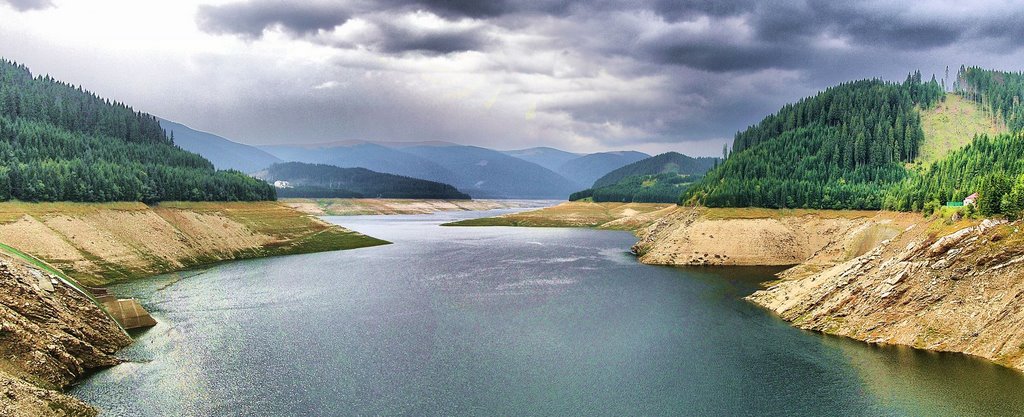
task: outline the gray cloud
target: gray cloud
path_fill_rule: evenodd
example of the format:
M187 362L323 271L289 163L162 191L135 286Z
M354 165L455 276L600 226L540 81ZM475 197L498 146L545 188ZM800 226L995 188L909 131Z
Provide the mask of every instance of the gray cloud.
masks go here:
M1024 11L1007 0L981 0L977 5L947 0L923 2L796 0L749 1L733 0L534 0L361 0L294 2L279 0L237 0L233 3L199 7L193 20L201 31L246 39L244 47L228 40L194 52L159 49L128 53L112 47L54 49L57 41L31 31L52 32L49 27L6 24L0 27L0 49L39 72L49 72L145 110L220 133L238 141L260 143L311 142L351 139L388 140L440 140L507 148L548 145L580 151L638 148L648 151L673 150L713 156L733 134L782 106L842 81L878 77L897 81L918 68L927 76L964 64L1019 71L1024 60ZM0 0L18 11L50 6L48 1ZM144 60L153 64L115 77L98 68L128 67ZM50 12L31 15L42 21Z
M292 33L306 34L332 28L345 22L350 14L345 8L331 3L317 2L306 2L292 3L275 0L256 0L256 1L213 6L206 5L200 6L197 17L197 22L200 28L208 32L220 34L235 34L252 38L258 37L267 29L278 26Z
M0 3L6 4L19 11L39 10L53 7L54 5L51 0L0 0Z

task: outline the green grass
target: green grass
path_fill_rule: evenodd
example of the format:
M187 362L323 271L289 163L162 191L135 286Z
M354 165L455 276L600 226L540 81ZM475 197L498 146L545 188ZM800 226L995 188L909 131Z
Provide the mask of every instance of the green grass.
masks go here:
M940 102L935 108L927 110L921 112L922 128L925 134L925 141L921 145L920 152L917 162L928 163L938 160L945 156L950 152L964 147L972 141L975 135L984 133L990 136L1007 132L1007 128L1004 123L998 121L974 103L955 94L947 94L945 102Z

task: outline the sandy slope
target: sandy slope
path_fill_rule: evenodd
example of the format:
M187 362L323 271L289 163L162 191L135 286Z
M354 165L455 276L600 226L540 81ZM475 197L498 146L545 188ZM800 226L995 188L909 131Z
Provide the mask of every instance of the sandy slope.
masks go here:
M315 215L335 215L339 216L356 215L428 214L447 211L478 211L511 208L521 208L538 207L538 202L534 201L506 200L429 200L407 199L285 199L281 201L290 207L305 213Z
M95 204L55 203L0 203L0 242L36 256L54 265L87 285L100 285L111 281L163 273L218 261L270 255L350 248L378 244L382 242L330 224L275 202L251 203L165 203L152 207L137 203Z

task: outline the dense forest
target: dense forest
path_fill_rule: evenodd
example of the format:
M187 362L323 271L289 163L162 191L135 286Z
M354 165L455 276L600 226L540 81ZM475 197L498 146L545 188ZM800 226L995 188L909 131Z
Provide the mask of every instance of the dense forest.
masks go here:
M878 209L882 207L884 191L890 185L903 180L908 173L902 164L913 160L923 139L919 109L929 107L944 97L943 89L935 79L923 83L920 72L914 72L902 83L866 80L842 84L783 108L777 113L736 135L731 154L727 151L727 159L684 194L683 201L715 207L738 207L751 206L775 208L796 207L839 209Z
M330 165L290 162L275 164L255 175L269 182L286 181L294 188L283 188L278 191L280 197L339 198L346 197L387 198L456 199L469 199L470 196L447 184L391 174L380 173L363 168L342 168Z
M1024 106L1021 105L1021 101L1024 96L1024 73L987 70L976 67L962 67L957 74L957 80L954 85L955 91L963 96L976 102L980 106L1005 122L1011 131L1019 131L1024 130Z
M927 214L949 201L961 201L970 194L977 192L981 195L977 208L985 215L1004 213L1000 203L1004 196L1010 193L1013 184L1024 172L1024 136L1017 133L1000 135L992 138L984 135L978 137L967 147L951 153L945 158L923 168L912 170L906 179L887 192L884 199L883 208L901 211L913 211L924 210ZM1020 213L1018 208L1014 214Z
M687 188L700 179L701 175L689 175L671 172L655 175L636 175L624 178L614 184L573 193L570 197L570 202L589 198L596 202L635 202L658 203L673 203L678 201L679 197Z
M78 87L57 81L49 77L34 77L27 67L0 59L0 200L47 201L141 201L149 203L166 200L271 200L275 198L274 188L236 171L215 171L209 161L179 148L166 135L155 117L134 110L124 104L108 101Z

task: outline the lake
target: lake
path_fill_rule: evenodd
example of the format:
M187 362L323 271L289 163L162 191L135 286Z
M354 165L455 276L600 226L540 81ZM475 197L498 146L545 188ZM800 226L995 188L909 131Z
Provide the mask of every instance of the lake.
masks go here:
M121 353L129 362L94 374L73 389L71 393L103 409L105 415L167 416L382 415L474 415L911 416L1024 415L1024 375L963 355L933 353L898 347L882 347L795 329L764 310L742 300L775 271L761 268L677 268L642 265L627 250L636 240L630 233L581 229L440 227L442 222L494 214L463 212L418 216L333 217L328 220L395 244L357 250L231 262L203 270L161 276L113 287L116 294L138 297L161 324L137 336L136 343Z

